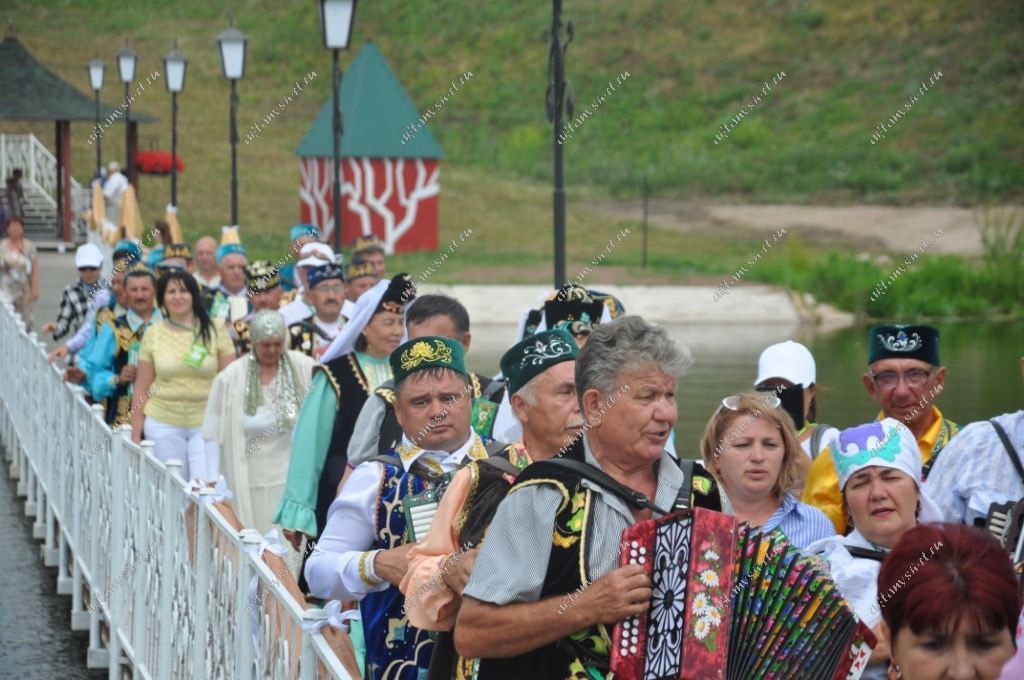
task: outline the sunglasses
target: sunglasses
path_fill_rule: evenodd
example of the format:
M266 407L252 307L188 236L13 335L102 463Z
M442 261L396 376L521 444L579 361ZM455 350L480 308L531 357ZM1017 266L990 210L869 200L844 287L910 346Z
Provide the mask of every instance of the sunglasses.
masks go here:
M97 271L101 268L97 267L80 267L79 266L78 271L83 272L92 272Z
M719 411L724 408L734 411L741 411L742 395L731 395L722 399ZM760 398L763 405L772 408L778 408L782 403L781 399L773 392L764 392Z

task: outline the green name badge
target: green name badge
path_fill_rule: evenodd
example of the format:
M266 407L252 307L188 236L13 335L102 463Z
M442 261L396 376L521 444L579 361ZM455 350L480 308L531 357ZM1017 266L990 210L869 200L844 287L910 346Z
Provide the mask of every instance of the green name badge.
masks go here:
M228 316L229 307L227 302L222 295L218 294L215 298L210 311L210 317L223 320Z
M185 365L198 369L200 367L208 353L207 348L200 344L194 343L191 347L189 353L185 356L184 361Z

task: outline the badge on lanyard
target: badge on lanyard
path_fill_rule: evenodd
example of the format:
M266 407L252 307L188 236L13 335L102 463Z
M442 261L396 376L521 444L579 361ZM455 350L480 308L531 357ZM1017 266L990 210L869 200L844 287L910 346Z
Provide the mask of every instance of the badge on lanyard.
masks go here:
M138 364L141 343L138 341L134 341L131 345L128 352L128 359L127 361L128 365L137 366ZM128 395L134 395L133 383L128 385Z
M198 369L200 367L208 353L207 348L201 344L194 342L188 354L185 356L184 361L185 365Z
M217 295L214 300L210 313L211 317L223 320L227 317L229 309L227 302L222 295Z

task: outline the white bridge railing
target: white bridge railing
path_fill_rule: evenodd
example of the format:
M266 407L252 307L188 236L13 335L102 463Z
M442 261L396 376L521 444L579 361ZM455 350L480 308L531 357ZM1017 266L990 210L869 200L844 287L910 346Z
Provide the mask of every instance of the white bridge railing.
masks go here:
M303 632L301 621L325 617L321 610L307 609L295 600L258 553L261 536L250 530L236 531L219 505L209 501L206 493L188 496L176 461L165 465L154 457L150 444L134 445L123 432L112 432L103 421L101 408L85 404L80 389L64 383L57 369L48 363L43 347L6 302L0 298L0 434L12 478L18 479L18 495L25 497L24 513L34 518L33 535L43 541L44 564L57 568L57 593L71 596L71 629L89 631L88 667L109 669L109 678L121 678L129 666L133 678L324 678L351 679L323 634Z
M34 134L0 134L0 177L6 178L16 169L21 169L24 174L23 181L39 190L45 197L51 208L56 209L58 185L57 166L56 158ZM71 180L73 209L82 207L74 205L75 200L88 203L91 199L87 194L83 194L83 189L72 176Z

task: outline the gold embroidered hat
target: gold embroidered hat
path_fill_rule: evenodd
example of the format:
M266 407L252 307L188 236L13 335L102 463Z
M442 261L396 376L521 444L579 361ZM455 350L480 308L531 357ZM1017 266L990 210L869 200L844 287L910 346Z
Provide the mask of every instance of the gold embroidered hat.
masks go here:
M250 290L254 292L261 292L269 290L280 285L281 281L278 269L273 266L270 260L255 260L246 266L246 274Z
M193 258L193 254L190 246L186 243L174 243L164 248L164 259L175 258L179 258L191 261Z
M396 386L413 372L433 368L447 368L468 376L461 344L449 338L438 336L423 336L400 345L390 356L390 361Z

